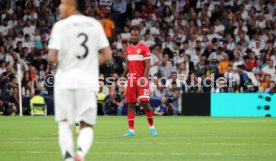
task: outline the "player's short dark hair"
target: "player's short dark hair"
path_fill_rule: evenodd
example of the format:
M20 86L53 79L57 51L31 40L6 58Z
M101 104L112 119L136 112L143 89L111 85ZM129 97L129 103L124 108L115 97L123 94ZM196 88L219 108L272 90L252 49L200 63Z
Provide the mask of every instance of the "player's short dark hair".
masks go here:
M138 27L134 27L130 29L130 33L133 31L137 31L140 35L140 29Z
M82 13L86 12L85 11L86 5L86 1L84 0L76 0L77 6L78 11Z

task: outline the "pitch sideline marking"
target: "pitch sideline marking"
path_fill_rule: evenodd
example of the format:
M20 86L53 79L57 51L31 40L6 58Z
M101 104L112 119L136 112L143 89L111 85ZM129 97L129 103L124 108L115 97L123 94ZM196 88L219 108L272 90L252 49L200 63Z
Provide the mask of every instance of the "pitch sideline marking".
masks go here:
M231 153L233 154L215 153L154 153L136 152L99 152L95 151L91 153L94 155L103 155L101 154L110 155L142 155L159 156L169 156L167 155L174 156L219 156L217 157L226 156L237 156L235 157L244 156L255 156L251 154ZM0 154L13 154L17 153L22 154L60 154L60 152L56 152L50 151L47 152L43 151L0 151ZM265 156L274 156L276 154L270 153L269 154ZM265 155L254 155L257 156L263 156Z

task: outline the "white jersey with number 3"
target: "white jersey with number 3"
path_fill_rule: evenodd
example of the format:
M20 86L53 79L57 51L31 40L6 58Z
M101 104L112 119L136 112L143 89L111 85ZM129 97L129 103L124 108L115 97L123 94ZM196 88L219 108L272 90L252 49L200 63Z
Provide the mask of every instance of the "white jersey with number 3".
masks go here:
M94 91L98 91L99 85L98 80L99 70L98 72L99 64L98 56L99 54L99 50L110 45L106 37L103 29L101 25L98 21L93 18L80 15L73 15L69 17L60 21L55 24L52 30L51 37L49 43L49 49L54 49L58 50L58 61L57 72L55 78L55 87L66 89L91 89Z

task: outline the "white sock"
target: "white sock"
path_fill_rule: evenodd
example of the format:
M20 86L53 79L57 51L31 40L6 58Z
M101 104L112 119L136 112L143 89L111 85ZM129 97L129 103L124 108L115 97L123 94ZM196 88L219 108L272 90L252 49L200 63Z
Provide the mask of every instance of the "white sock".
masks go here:
M77 142L78 146L77 154L83 159L85 158L85 157L92 145L94 137L93 133L94 133L92 128L90 127L84 127L86 128L82 128L80 131Z
M72 158L68 159L64 160L66 161L76 161Z
M65 160L69 160L73 158L74 152L74 147L73 140L72 131L69 124L66 122L60 122L59 125L59 143L62 154Z

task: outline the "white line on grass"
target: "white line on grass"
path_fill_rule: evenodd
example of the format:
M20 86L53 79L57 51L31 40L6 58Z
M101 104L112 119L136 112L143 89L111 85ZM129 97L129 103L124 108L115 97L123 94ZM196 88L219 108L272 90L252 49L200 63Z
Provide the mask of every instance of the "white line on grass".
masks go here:
M189 139L212 139L216 138L221 139L255 139L276 139L276 137L261 137L245 136L246 137L238 136L186 136L180 135L182 136L173 136L177 138L165 138L170 140ZM58 137L56 136L54 137L8 137L2 138L0 136L0 141L11 140L57 140ZM109 136L105 136L107 137L96 137L99 139L104 139L113 138L115 137ZM119 136L115 138L122 138L123 137ZM140 139L142 138L136 137ZM162 137L161 135L160 137Z
M267 144L249 143L222 143L224 142L217 143L211 142L205 143L207 142L199 143L190 142L178 143L160 142L123 142L104 142L96 141L95 144L103 144L112 145L110 144L117 145L193 145L210 146L271 146L274 144ZM44 142L38 141L17 141L15 142L5 141L0 143L5 144L46 144L57 144L57 141L46 141L48 142L42 141Z
M259 123L264 123L273 122L270 120L202 120L204 121L200 121L198 122L205 123L250 123L254 124Z
M194 142L176 143L159 142L152 143L146 142L148 143L138 142L94 142L97 144L119 144L126 145L130 144L139 145L194 145L192 144L197 145L201 145L206 146L204 145L215 146L270 146L274 144L261 144L253 143L255 144L247 143L194 143Z
M118 155L137 155L142 156L140 155L147 156L211 156L215 157L228 156L240 157L241 156L268 156L270 157L275 155L276 154L272 153L262 155L250 154L232 153L231 154L227 153L164 153L166 152L162 153L155 152L157 153L152 152L148 153L142 152L101 152L93 151L92 154L95 155L113 155L111 156ZM57 151L53 152L55 151L0 151L0 154L40 154L59 154L61 153Z
M51 139L57 140L57 137L8 137L4 138L0 138L0 140L28 140L26 139L35 140L53 140Z

